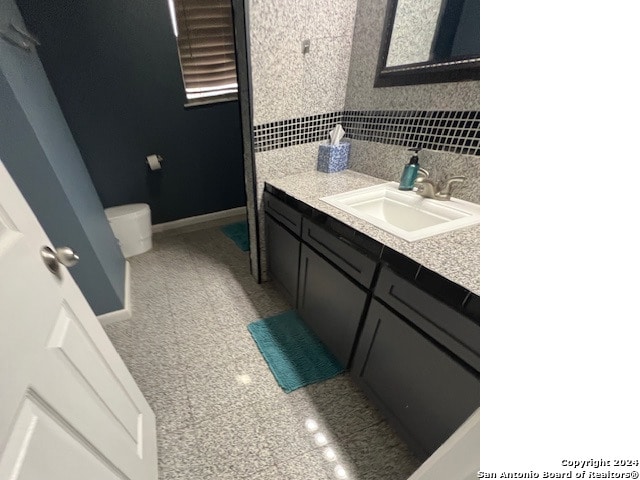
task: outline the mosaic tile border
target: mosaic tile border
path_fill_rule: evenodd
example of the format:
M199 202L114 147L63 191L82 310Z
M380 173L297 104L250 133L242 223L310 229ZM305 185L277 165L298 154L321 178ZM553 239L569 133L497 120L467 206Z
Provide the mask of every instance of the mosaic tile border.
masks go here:
M291 119L254 126L254 144L256 153L300 144L313 142L327 139L330 131L334 128L336 124L342 122L343 112L333 112L322 114Z
M412 148L417 147L471 155L480 155L480 111L413 111L347 111L343 113L342 123L348 137L357 140L363 140L396 145Z
M328 138L328 134L337 123L341 123L345 130L347 138L404 146L410 148L417 147L476 156L480 156L480 111L461 111L389 110L387 111L350 111L334 112L280 121L254 126L255 151L259 152L282 148L294 145L324 140Z

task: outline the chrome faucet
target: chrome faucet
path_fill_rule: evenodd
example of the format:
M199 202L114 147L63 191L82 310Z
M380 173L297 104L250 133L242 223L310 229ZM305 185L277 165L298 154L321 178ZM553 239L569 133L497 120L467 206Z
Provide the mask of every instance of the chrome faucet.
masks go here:
M451 196L451 191L454 184L464 182L467 178L463 176L456 176L448 178L443 182L436 185L433 181L428 178L429 174L426 170L420 168L414 184L415 188L415 192L423 197L439 200L450 200Z

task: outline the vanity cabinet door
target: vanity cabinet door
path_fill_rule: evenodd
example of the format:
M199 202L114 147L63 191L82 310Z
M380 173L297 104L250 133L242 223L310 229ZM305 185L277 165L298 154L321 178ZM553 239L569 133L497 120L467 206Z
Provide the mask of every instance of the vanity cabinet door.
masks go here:
M389 310L377 301L372 300L353 360L352 375L374 403L380 408L418 454L426 459L479 407L479 376L447 351L402 318Z
M303 243L301 248L300 261L300 270L298 294L298 312L300 316L310 328L344 366L348 366L360 322L365 306L368 294L340 271Z
M337 234L324 229L305 218L303 221L302 236L301 237L302 241L308 244L356 281L366 288L370 288L372 283L376 268L377 262L364 254L358 251L345 240L340 238Z
M480 324L456 311L413 283L402 278L385 266L381 270L375 288L374 295L392 309L411 321L416 327L441 344L476 370L480 372ZM475 317L479 318L479 299L477 305L471 305L470 309L476 309Z
M291 233L277 222L269 215L265 215L265 225L267 256L268 275L272 279L279 283L288 301L294 306L296 305L298 280L300 241Z

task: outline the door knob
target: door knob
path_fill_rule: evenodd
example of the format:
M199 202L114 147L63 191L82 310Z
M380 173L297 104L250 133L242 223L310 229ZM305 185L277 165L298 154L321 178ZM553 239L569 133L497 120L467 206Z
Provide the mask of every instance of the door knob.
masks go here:
M58 274L59 270L59 265L61 264L67 267L71 267L77 264L79 260L78 255L69 247L59 247L54 250L47 246L43 246L40 251L41 256L45 264L50 271L55 274Z

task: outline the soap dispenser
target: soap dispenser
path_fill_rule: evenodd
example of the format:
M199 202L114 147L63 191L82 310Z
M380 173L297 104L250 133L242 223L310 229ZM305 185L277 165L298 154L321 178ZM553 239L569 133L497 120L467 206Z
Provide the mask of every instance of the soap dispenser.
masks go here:
M401 177L399 186L399 190L412 190L420 167L418 162L419 162L418 152L422 149L419 148L411 148L408 150L415 152L408 163L405 166Z

